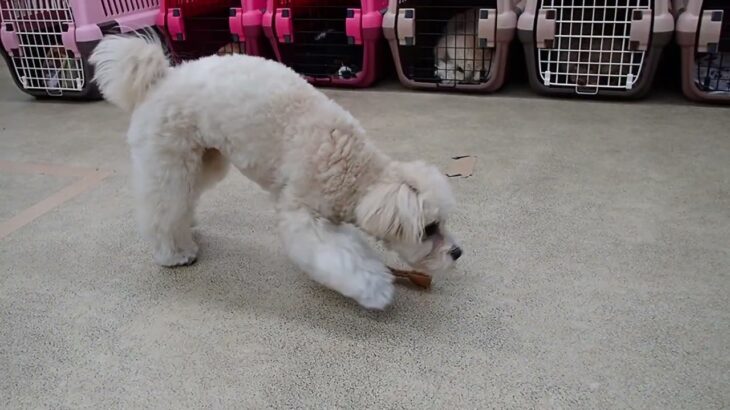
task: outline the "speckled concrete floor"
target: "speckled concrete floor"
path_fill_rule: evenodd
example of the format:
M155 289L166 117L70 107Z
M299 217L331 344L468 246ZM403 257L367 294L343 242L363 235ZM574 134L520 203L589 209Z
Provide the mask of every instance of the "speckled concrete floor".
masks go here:
M698 106L657 98L639 104L545 99L518 90L482 97L403 92L387 86L364 92L328 91L329 95L354 112L383 149L402 158L423 158L445 166L452 155L471 154L479 157L475 176L453 181L460 204L451 224L467 249L460 268L427 293L399 288L396 302L386 313L367 313L349 301L312 283L286 260L274 232L273 208L264 193L235 173L203 199L199 212L202 255L196 266L175 270L156 268L135 232L129 186L129 167L124 139L126 116L105 103L35 102L17 91L0 69L0 160L16 163L47 163L113 171L111 176L0 240L0 406L6 408L267 408L697 408L722 408L730 405L730 137L727 126L728 109ZM9 217L73 181L38 175L0 175L0 216Z

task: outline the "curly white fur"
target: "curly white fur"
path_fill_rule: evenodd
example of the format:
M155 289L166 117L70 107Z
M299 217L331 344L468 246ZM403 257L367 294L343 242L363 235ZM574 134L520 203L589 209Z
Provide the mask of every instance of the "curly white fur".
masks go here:
M125 110L130 111L143 100L149 88L166 75L169 68L169 64L158 38L152 35L130 38L115 36L108 37L97 46L89 61L95 65L95 79L102 90L106 99Z
M283 65L260 58L240 55L208 57L173 68L161 64L165 56L156 40L137 37L108 37L101 42L90 60L97 65L97 80L106 99L126 109L134 109L127 137L132 153L133 177L141 229L152 243L154 259L164 267L194 263L198 252L191 229L194 208L201 192L225 176L228 162L272 194L278 209L279 226L288 255L298 266L318 282L352 298L367 308L382 309L390 303L394 294L390 271L363 239L361 231L380 239L416 269L437 273L448 270L454 263L457 247L445 230L445 220L454 200L446 178L434 167L419 162L405 163L391 160L366 139L364 130L350 114ZM431 223L427 237L423 228Z

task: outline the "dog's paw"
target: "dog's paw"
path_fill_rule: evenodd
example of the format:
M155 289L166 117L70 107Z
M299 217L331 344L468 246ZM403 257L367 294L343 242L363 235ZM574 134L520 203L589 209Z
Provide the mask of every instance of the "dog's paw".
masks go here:
M154 256L156 263L164 267L172 268L174 267L189 266L193 264L197 261L197 253L198 251L197 246L193 249L185 250L180 252L161 254L157 254Z
M368 309L377 310L383 310L392 302L395 290L392 276L388 275L371 275L366 282L359 296L355 298L360 305Z

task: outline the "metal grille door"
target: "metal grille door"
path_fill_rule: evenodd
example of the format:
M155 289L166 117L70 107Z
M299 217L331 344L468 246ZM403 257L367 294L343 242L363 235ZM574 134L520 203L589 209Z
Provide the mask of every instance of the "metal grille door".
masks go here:
M63 44L63 36L74 22L73 15L68 0L4 0L0 5L2 9L1 23L16 35L19 48L12 56L13 65L18 78L24 88L30 90L45 90L50 94L60 94L64 91L82 91L85 82L82 58L65 48Z
M294 70L303 75L318 78L327 78L338 77L348 79L358 74L363 68L363 46L350 43L347 33L346 22L350 13L359 12L361 5L360 0L333 0L320 2L279 0L279 7L290 7L293 24L293 42L279 44L284 63L291 66Z
M594 94L600 89L622 89L631 90L640 78L651 35L652 19L652 0L541 0L541 11L546 19L554 20L554 39L544 48L538 49L537 54L541 79L546 86L558 86L575 87L577 93Z

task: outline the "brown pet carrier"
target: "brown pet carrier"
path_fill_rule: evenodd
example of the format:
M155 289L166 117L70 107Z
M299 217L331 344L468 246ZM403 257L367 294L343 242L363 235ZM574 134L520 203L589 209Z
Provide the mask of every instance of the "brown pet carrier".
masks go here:
M499 89L505 81L509 46L514 36L517 19L513 0L390 0L388 9L384 17L383 26L384 34L390 45L400 81L407 86L415 88L489 92Z
M676 39L682 51L682 77L683 91L688 98L698 101L726 103L730 103L730 0L687 0L675 2L675 7L678 13Z
M670 12L669 0L526 0L525 9L518 22L518 35L523 44L531 86L541 94L592 95L623 97L641 97L650 90L662 50L673 36L674 20Z

